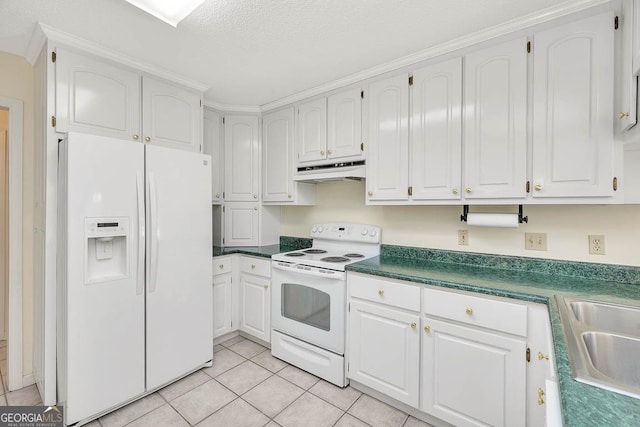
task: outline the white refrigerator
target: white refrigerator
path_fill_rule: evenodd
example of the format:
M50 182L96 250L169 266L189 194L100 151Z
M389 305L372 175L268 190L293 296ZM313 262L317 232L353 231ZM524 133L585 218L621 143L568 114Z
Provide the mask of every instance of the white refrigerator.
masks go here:
M211 159L208 155L70 132L59 148L59 222L57 358L58 372L57 381L58 403L65 406L66 425L95 417L164 385L212 361L212 278Z

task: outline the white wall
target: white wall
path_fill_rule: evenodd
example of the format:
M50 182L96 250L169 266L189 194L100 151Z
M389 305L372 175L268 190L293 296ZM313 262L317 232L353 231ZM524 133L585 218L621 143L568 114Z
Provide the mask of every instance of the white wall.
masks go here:
M529 223L521 225L519 229L507 229L470 227L460 222L461 206L366 206L364 181L342 181L317 184L317 205L309 207L282 207L282 236L309 237L311 224L334 221L344 221L377 225L382 227L382 244L410 246L485 253L640 266L640 205L630 205L524 206L524 212L529 218ZM547 233L548 250L544 252L524 250L524 232ZM588 234L605 235L606 255L589 255L588 250ZM458 246L457 241L457 229L469 229L469 246ZM489 207L472 207L471 211L491 210L517 212L517 206Z
M33 87L33 68L24 58L0 51L0 96L16 99L23 101L23 201L23 376L31 375L32 371L33 310L33 255L33 240L32 236L33 222L33 187L34 183L33 162L33 141L34 129L33 100L34 96Z

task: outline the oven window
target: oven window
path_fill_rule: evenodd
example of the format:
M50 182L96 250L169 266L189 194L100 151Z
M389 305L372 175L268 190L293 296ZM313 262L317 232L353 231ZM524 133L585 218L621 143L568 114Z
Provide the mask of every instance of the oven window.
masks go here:
M326 331L330 331L330 297L327 293L302 285L290 283L282 283L282 297L281 306L282 316Z

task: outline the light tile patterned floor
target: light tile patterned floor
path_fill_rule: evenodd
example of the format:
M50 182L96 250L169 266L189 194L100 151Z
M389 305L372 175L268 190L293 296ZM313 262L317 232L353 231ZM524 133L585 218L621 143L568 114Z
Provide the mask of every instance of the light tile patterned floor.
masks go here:
M89 427L117 427L124 426L147 427L181 426L218 427L332 427L368 426L377 427L429 427L429 425L356 390L350 387L342 389L271 356L269 350L243 337L236 337L214 347L214 366L200 370L148 396L109 414L87 425ZM2 393L0 403L5 406L8 399L10 405L40 404L40 397L34 385L11 393ZM7 348L0 340L0 361Z

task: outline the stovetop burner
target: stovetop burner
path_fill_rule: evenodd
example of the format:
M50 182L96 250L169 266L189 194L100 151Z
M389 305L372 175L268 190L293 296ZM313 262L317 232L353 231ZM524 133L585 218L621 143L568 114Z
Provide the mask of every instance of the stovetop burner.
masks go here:
M290 257L301 257L305 255L304 253L300 252L291 252L293 253L289 253L285 254L285 256Z
M322 249L307 249L303 251L303 252L307 254L322 254L327 253L327 251Z
M331 256L329 257L320 258L322 259L320 261L333 263L337 263L346 262L350 261L350 259L345 257L339 256Z
M363 254L355 253L348 253L344 255L344 257L351 258L363 258L364 256Z

